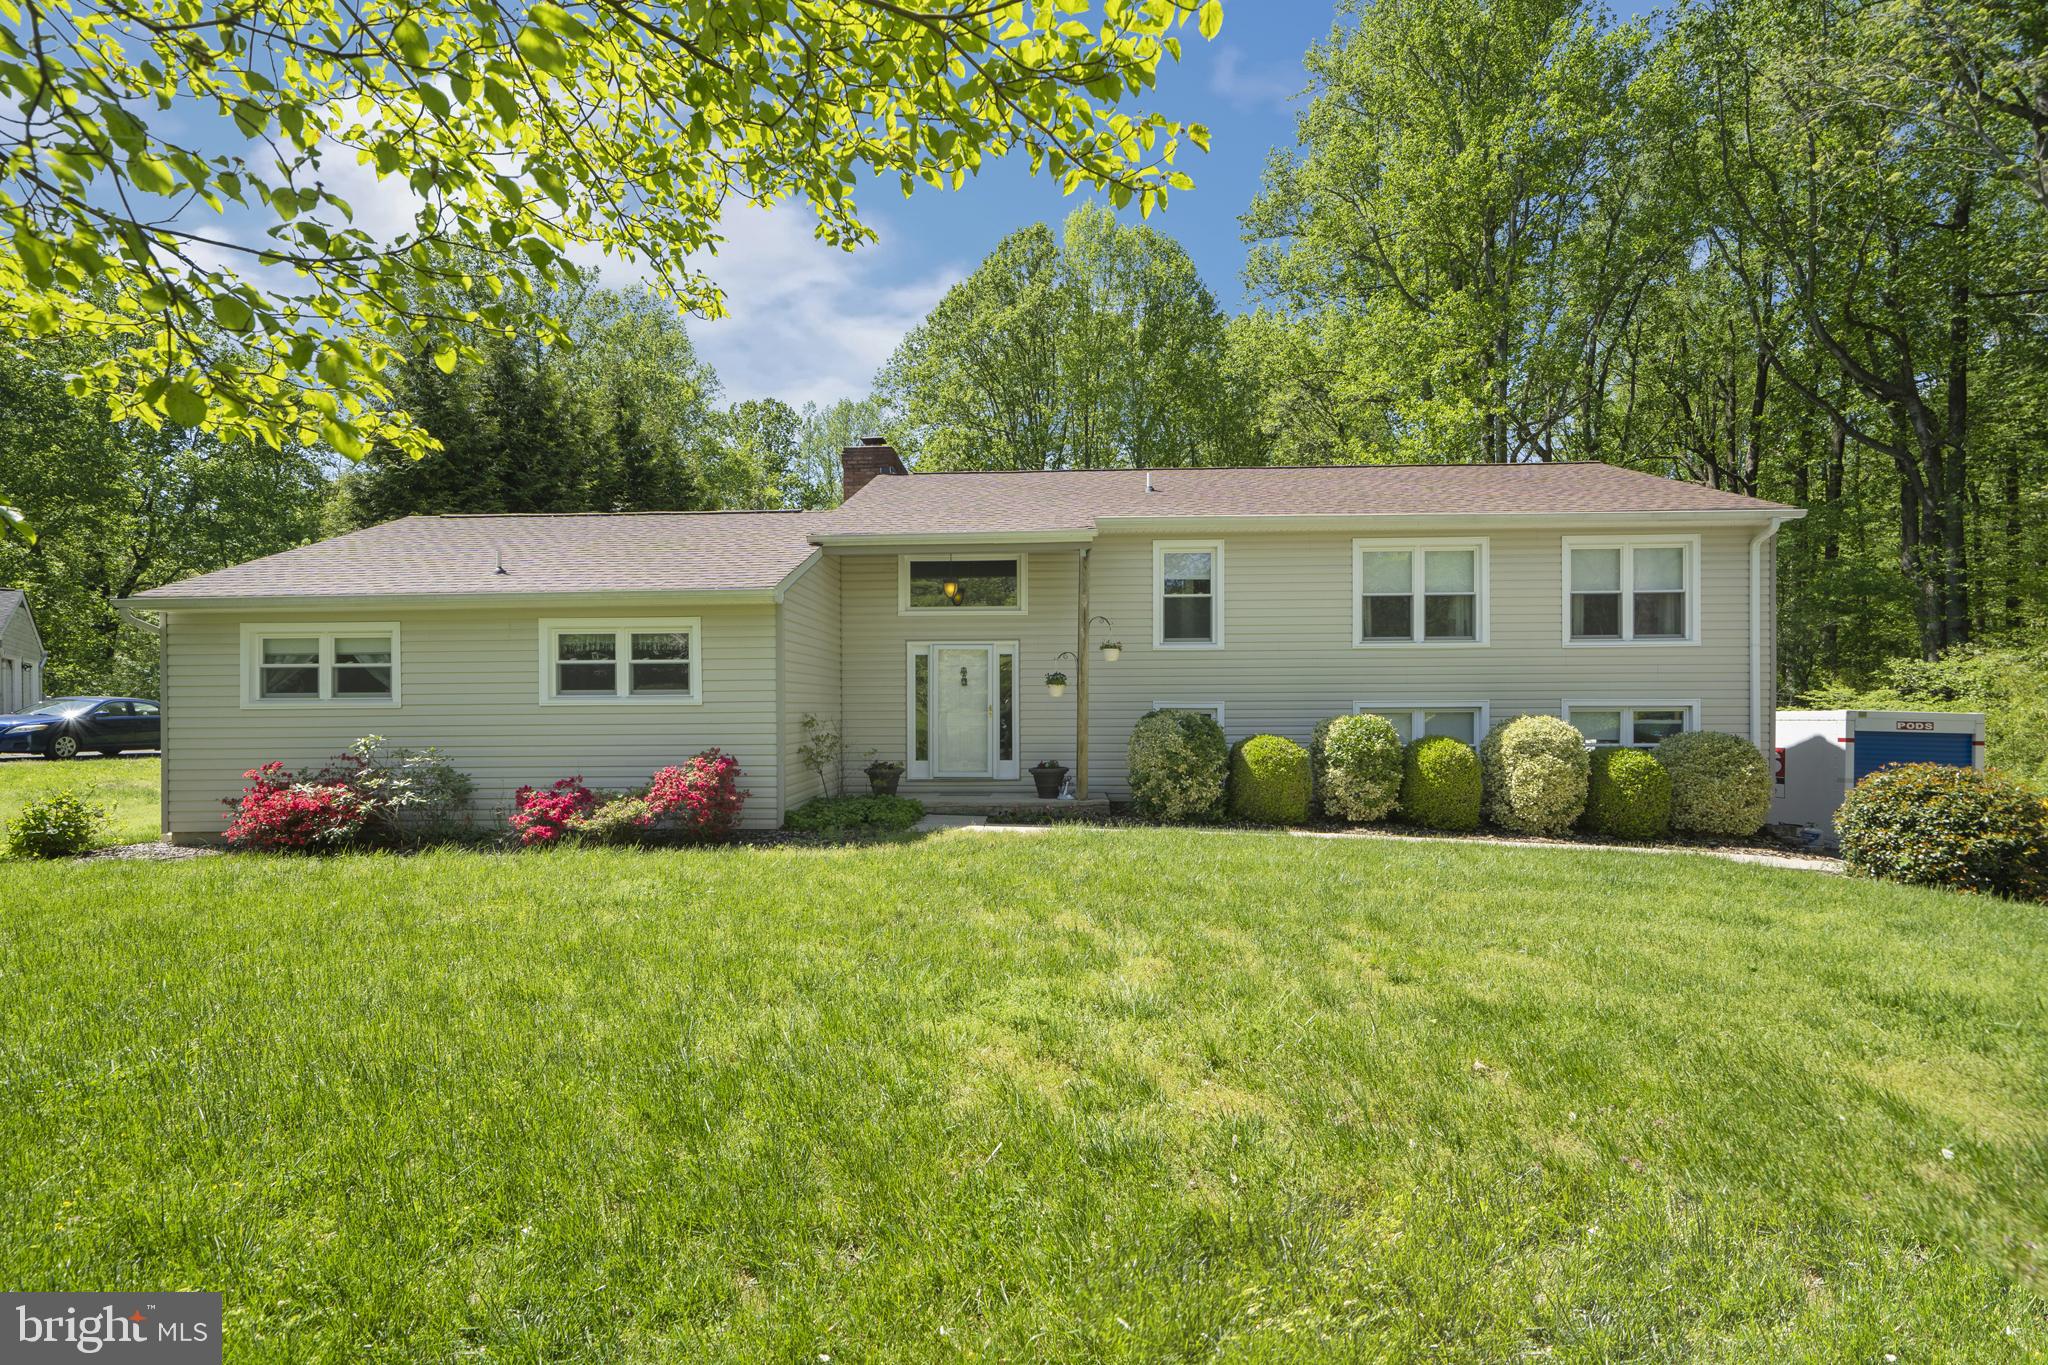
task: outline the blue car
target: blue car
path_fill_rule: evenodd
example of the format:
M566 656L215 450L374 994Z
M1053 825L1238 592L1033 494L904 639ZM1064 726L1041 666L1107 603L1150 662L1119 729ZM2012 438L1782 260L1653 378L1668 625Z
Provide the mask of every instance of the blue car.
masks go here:
M49 759L71 759L87 749L111 756L125 750L160 749L162 712L157 702L138 698L98 697L73 697L53 699L26 713L0 716L0 753L38 754Z

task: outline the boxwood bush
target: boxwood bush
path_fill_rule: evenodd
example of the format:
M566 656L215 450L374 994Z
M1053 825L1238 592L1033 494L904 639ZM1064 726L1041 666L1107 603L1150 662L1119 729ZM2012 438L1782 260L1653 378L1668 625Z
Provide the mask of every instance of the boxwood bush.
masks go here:
M1173 821L1215 821L1223 816L1230 751L1220 725L1209 714L1180 710L1156 710L1142 717L1133 728L1128 747L1128 777L1135 809L1145 817Z
M1472 747L1446 735L1421 738L1407 745L1398 811L1405 820L1422 827L1448 831L1471 831L1480 823L1482 785L1479 759Z
M1494 824L1511 831L1555 835L1569 830L1584 810L1588 786L1589 759L1582 734L1569 723L1555 716L1527 715L1494 725L1486 736L1480 750L1485 813Z
M107 808L89 801L72 790L62 790L44 798L27 802L5 828L7 848L16 855L45 858L67 857L90 849L109 821Z
M1312 786L1309 753L1299 745L1281 736L1265 734L1247 738L1230 750L1229 807L1232 815L1247 822L1273 824L1299 824L1308 818Z
M845 797L816 797L789 811L785 817L785 827L791 831L837 836L856 834L896 832L909 829L923 817L926 809L921 801L907 797L866 795Z
M1652 754L1633 748L1601 748L1590 755L1587 806L1581 824L1591 832L1635 840L1651 840L1669 832L1672 800L1672 779Z
M2027 787L1998 773L1934 764L1911 764L1883 768L1867 776L1849 792L1835 818L1842 854L1851 873L1910 883L2031 900L2048 900L2048 804Z
M1317 725L1309 750L1316 808L1331 818L1351 822L1367 822L1385 819L1398 803L1403 775L1403 746L1391 723L1379 715L1357 714L1334 717Z
M1772 776L1759 748L1737 735L1714 731L1697 731L1669 736L1657 745L1654 755L1672 777L1671 827L1678 833L1741 837L1754 835L1768 816L1772 793Z

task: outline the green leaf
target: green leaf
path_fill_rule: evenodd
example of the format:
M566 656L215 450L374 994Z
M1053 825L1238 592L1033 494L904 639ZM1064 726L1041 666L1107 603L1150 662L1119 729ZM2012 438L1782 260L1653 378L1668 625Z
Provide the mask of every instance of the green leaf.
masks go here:
M15 239L15 246L22 263L24 274L32 288L47 289L54 283L53 253L49 245L38 238L25 232L18 232Z
M11 537L31 547L36 543L37 535L33 526L22 512L11 506L0 504L0 536Z
M206 400L189 380L179 379L171 384L164 396L164 407L167 415L172 422L182 427L192 428L200 425L206 416L207 408Z
M547 0L540 0L529 12L530 19L552 33L574 40L582 39L589 34L588 27L562 7Z
M392 31L392 39L407 64L415 68L425 69L431 62L432 46L422 26L409 15L399 21Z
M1203 39L1214 39L1220 31L1223 19L1223 8L1220 0L1205 0L1198 13L1198 27Z
M226 330L237 333L247 333L254 326L254 312L248 302L234 293L222 293L214 296L211 301L214 319Z
M559 77L567 74L569 67L568 55L559 40L544 30L530 25L521 30L515 40L515 45L522 56L531 64L547 74Z
M176 182L168 165L160 159L145 155L131 158L127 165L130 180L140 189L153 194L168 196L176 191Z
M520 111L516 99L508 89L495 79L486 78L484 89L486 99L501 121L509 127L520 122Z
M368 446L351 427L332 419L326 419L321 422L321 435L336 451L352 461L360 461L368 452Z

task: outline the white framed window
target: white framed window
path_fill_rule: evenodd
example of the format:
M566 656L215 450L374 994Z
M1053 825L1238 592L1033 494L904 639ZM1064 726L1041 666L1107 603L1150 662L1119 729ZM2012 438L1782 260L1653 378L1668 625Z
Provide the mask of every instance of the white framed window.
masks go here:
M1227 736L1229 734L1224 702L1218 701L1198 702L1194 701L1156 701L1152 703L1152 710L1167 710L1188 711L1206 715L1214 719Z
M1355 713L1381 715L1391 723L1404 744L1423 737L1447 736L1477 748L1490 726L1490 704L1485 701L1435 701L1374 700L1356 702Z
M650 618L642 619L543 619L539 626L539 701L545 705L578 704L697 704L701 699L701 627L699 618Z
M1563 543L1564 606L1563 641L1566 646L1699 643L1699 536L1667 537L1565 537Z
M1359 647L1418 644L1437 646L1485 645L1488 637L1488 541L1482 540L1402 540L1358 539L1353 542L1354 596L1353 643Z
M1224 548L1221 541L1155 541L1154 546L1154 646L1160 648L1222 648L1224 643Z
M1028 610L1026 559L1023 555L972 556L899 556L899 615L969 615L990 613L1019 614Z
M401 704L400 628L396 622L329 622L313 624L243 624L240 633L244 709L299 706L391 708Z
M1570 700L1563 702L1563 717L1594 745L1646 748L1673 734L1699 729L1700 702L1695 699L1658 701Z
M1022 743L1019 697L1019 641L965 642L921 640L907 642L906 776L917 781L934 777L932 716L931 711L933 670L940 651L985 649L992 653L994 666L988 689L992 718L990 773L994 779L1014 779L1022 775L1018 759Z

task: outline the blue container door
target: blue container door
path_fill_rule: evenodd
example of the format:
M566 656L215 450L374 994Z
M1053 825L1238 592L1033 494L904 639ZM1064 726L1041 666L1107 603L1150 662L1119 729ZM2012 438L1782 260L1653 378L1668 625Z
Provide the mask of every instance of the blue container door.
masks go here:
M1906 763L1934 763L1964 767L1973 766L1972 737L1966 733L1937 733L1877 731L1857 731L1854 740L1854 775L1857 780L1886 765Z

